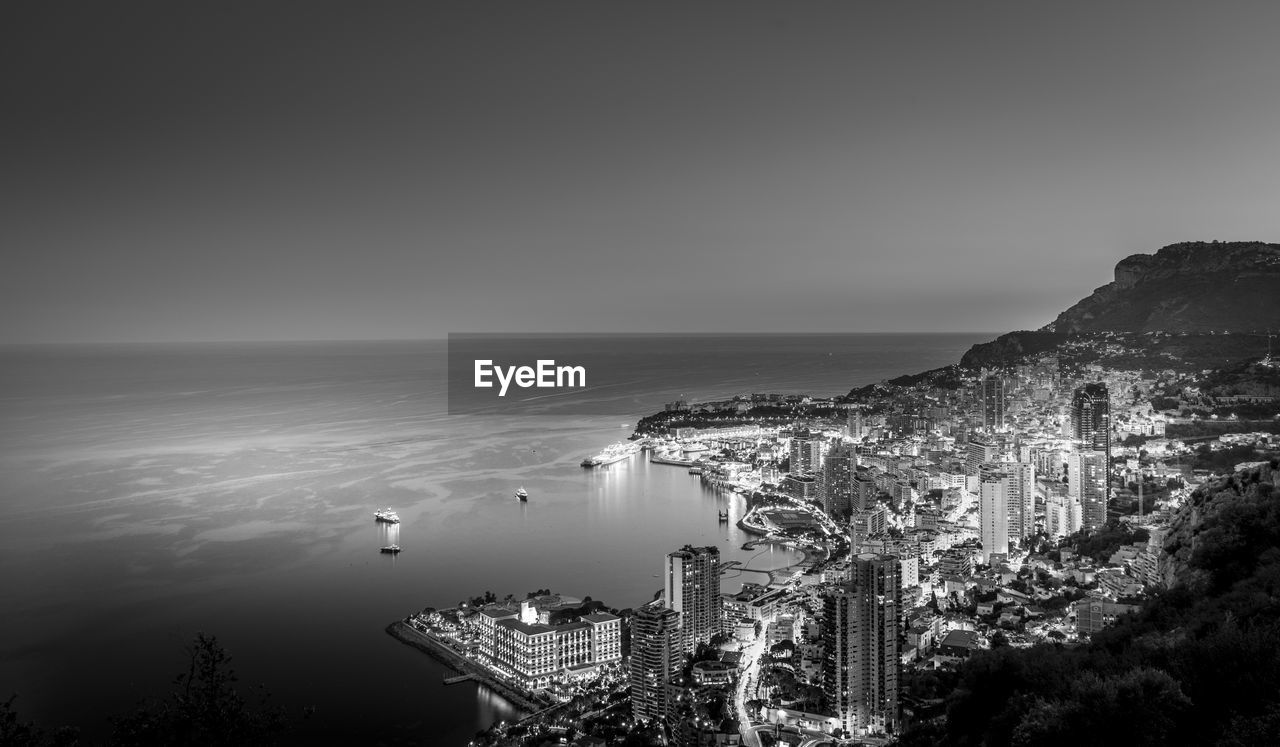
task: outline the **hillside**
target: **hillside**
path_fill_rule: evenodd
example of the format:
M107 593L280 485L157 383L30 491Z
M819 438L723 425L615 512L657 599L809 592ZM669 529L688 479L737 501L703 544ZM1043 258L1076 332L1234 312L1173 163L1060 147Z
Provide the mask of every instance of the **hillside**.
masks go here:
M1280 245L1257 242L1190 242L1166 246L1153 255L1139 254L1127 257L1116 264L1114 281L1098 289L1062 313L1042 331L1071 333L1114 331L1137 332L1165 331L1176 332L1230 331L1235 332L1263 331L1280 327Z
M1280 472L1274 459L1199 489L1181 511L1165 544L1173 588L1154 597L1140 613L1124 617L1082 646L1040 645L1024 649L998 648L975 655L962 668L959 685L949 698L943 722L918 724L903 735L902 744L1010 745L1162 745L1167 744L1280 745Z

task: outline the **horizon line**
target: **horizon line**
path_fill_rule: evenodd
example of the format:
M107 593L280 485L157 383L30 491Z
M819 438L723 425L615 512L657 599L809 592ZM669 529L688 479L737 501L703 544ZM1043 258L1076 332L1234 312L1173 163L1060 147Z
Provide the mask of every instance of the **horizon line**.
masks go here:
M866 335L1003 335L1011 332L1036 330L980 331L937 331L914 330L910 331L800 332L600 332L451 332L441 336L357 338L326 338L316 337L264 339L226 338L144 340L68 340L0 341L0 348L30 347L81 346L99 345L112 346L254 344L353 343L420 342L447 342L451 336L478 337L523 337L528 338L601 337L828 337Z

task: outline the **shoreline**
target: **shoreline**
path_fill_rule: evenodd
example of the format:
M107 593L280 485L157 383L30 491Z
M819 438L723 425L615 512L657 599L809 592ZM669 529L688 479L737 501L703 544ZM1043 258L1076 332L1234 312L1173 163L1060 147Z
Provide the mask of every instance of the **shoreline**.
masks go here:
M463 657L451 648L427 634L417 630L402 620L388 624L385 631L395 639L422 652L461 675L472 675L475 681L484 685L495 692L510 703L518 712L519 717L523 718L545 709L548 705L539 703L506 683L496 678L484 667Z

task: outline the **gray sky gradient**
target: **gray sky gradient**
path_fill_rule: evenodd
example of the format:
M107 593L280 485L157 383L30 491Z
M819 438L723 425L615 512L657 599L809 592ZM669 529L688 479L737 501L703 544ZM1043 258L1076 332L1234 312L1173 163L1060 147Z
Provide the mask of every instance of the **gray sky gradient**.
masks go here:
M0 14L0 190L5 271L0 272L0 342L394 338L441 336L452 331L996 331L1037 327L1104 282L1119 258L1183 240L1280 240L1280 3L685 3L506 2L472 3L8 3Z

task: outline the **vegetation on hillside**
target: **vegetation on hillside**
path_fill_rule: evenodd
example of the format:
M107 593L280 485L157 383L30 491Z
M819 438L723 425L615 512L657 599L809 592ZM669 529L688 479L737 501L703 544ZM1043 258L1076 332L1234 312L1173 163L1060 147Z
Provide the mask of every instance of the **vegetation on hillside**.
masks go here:
M913 726L904 736L903 745L1142 745L1195 744L1232 746L1280 744L1280 492L1273 482L1278 459L1269 464L1217 482L1194 497L1201 520L1193 527L1194 547L1177 586L1154 597L1139 613L1122 618L1083 646L1041 645L1024 649L1004 647L977 654L963 666L957 688L949 695L945 719Z

